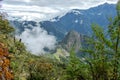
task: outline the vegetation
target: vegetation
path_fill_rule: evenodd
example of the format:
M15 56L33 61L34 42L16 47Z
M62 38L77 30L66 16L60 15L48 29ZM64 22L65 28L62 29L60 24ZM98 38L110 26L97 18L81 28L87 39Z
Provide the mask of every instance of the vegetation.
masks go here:
M93 32L93 36L87 40L87 41L85 49L80 49L87 55L85 55L81 57L77 57L73 50L71 51L70 56L69 58L61 58L58 60L53 54L47 55L47 54L39 56L32 55L31 53L26 50L26 48L22 42L14 37L14 28L10 26L8 21L7 20L2 18L2 15L0 18L0 79L3 80L29 80L120 80L120 61L119 63L120 57L120 0L117 5L117 15L114 19L110 18L110 23L108 27L108 31L106 32L104 32L104 31L99 25L95 24L92 25Z
M10 68L10 64L9 53L7 49L4 45L5 44L0 43L0 79L3 80L12 80L13 79L12 70Z
M71 80L119 80L120 78L120 62L119 64L120 56L120 24L120 0L117 5L117 15L113 21L111 17L110 19L110 23L108 27L108 31L106 32L98 25L94 24L93 26L92 24L93 33L93 37L88 39L86 49L81 50L84 52L86 52L87 55L82 58L84 59L74 60L78 58L72 57L73 61L70 61L70 66L68 66L68 69L72 72L67 74L72 77L71 78ZM73 65L75 66L79 65L79 67L73 67ZM78 63L74 63L77 61L78 61ZM78 71L78 74L74 74L77 73ZM76 77L73 76L75 75ZM68 79L70 80L69 77ZM84 70L84 74L83 72ZM82 61L84 62L81 62ZM85 67L82 67L83 66ZM70 68L72 69L69 69ZM75 70L76 69L78 70ZM78 77L80 78L77 78Z

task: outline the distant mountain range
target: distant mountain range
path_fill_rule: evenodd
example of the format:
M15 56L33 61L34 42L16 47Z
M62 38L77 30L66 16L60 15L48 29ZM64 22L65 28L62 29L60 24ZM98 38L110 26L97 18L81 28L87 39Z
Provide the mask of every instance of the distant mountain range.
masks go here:
M105 4L95 7L85 10L74 9L70 11L65 15L59 18L59 16L58 16L54 18L50 20L52 21L46 21L40 22L41 26L44 28L50 33L56 36L59 40L63 39L63 38L66 34L67 33L72 30L74 30L80 33L80 34L91 35L91 24L95 23L101 26L105 29L107 28L108 22L109 24L108 18L112 17L113 18L116 14L116 8L115 4L111 4L105 3Z
M100 5L96 7L95 7L85 10L74 9L70 11L64 15L62 16L58 16L54 18L47 21L45 21L39 22L40 26L46 30L47 30L48 33L52 35L56 36L56 37L58 41L62 40L69 31L74 30L81 34L87 35L91 35L92 31L91 28L91 24L95 23L101 26L105 29L107 28L108 22L109 24L108 18L110 17L114 18L112 17L116 16L116 5L114 4L110 4L106 3L101 5ZM26 25L38 26L36 25L36 21L21 21L13 20L11 21L10 21L13 26L17 28L18 28L19 33L23 31L24 31L25 27L25 26L30 29L32 28Z

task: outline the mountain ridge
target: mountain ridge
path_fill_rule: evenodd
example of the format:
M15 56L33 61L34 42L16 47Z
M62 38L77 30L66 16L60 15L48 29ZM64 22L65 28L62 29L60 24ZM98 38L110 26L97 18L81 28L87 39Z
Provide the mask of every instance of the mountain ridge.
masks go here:
M106 29L108 24L109 24L109 22L107 18L109 18L111 15L112 19L116 14L116 5L114 4L110 4L107 3L100 5L96 7L91 8L84 10L74 9L69 11L69 12L64 15L55 17L54 19L53 17L53 21L49 20L45 21L40 21L40 22L38 21L36 22L39 22L40 26L41 27L47 31L49 33L47 34L54 35L57 39L59 41L61 41L69 31L74 30L81 34L87 35L90 36L92 32L91 28L91 24L94 23L99 24L97 25L103 26L104 29ZM29 24L33 26L34 27L36 23L35 21L10 21L10 22L14 27L18 28L19 32L20 33L25 30L26 27L24 27L29 25ZM29 26L28 28L30 28Z
M58 16L52 19L56 19L57 20L53 22L49 21L46 21L40 22L41 26L47 30L49 32L53 34L57 37L59 37L60 40L63 39L66 34L67 33L71 30L74 30L80 33L80 34L91 35L92 31L91 28L91 24L94 23L95 23L101 26L105 29L106 29L108 24L109 24L109 22L107 18L109 18L111 15L112 19L116 14L116 9L115 4L109 4L105 3L105 4L97 6L97 7L92 8L85 10L74 9L70 11L66 14L63 16L59 18L58 17L60 16Z

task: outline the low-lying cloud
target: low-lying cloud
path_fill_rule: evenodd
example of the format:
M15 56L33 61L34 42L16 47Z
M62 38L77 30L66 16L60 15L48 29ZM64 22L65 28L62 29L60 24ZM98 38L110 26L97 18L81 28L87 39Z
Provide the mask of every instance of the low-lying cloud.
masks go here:
M39 25L35 26L33 26L29 25L29 27L33 28L31 29L25 28L25 31L24 31L18 36L17 37L22 39L22 43L23 41L26 46L28 50L32 52L32 54L38 55L42 54L47 53L44 49L46 48L50 50L53 50L55 48L56 42L56 38L53 36L48 34L46 30L42 29Z

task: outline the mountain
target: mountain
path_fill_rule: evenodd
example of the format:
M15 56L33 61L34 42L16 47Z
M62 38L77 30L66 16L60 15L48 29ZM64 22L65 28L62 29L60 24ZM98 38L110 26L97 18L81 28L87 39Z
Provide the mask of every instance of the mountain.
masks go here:
M72 48L75 48L76 50L75 49L76 53L82 45L81 44L82 40L81 42L82 38L81 36L78 32L71 30L73 31L68 32L68 33L62 41L61 44L62 47L69 52L70 52Z
M77 53L78 56L82 55L81 54L80 49L85 47L86 46L85 42L86 44L86 39L90 37L85 36L87 35L80 34L77 32L73 30L69 31L68 33L63 40L59 43L63 49L65 49L68 53L69 51L70 53L73 48L76 54Z
M25 32L26 27L28 29L32 29L32 27L30 26L36 27L34 26L38 26L36 21L21 21L13 20L9 22L11 23L10 24L14 27L15 27L18 33L21 34L24 30Z
M32 27L27 25L38 26L36 23L39 22L40 25L39 26L43 28L43 29L47 30L48 33L52 35L56 36L57 40L60 41L62 40L69 31L74 30L81 34L87 35L90 36L92 32L91 28L91 24L94 23L98 24L104 28L106 31L107 26L109 23L108 18L110 17L114 18L112 17L116 16L116 5L114 4L110 4L107 3L100 5L96 7L92 7L92 8L84 10L74 9L70 11L63 16L58 16L52 19L46 21L42 21L38 22L40 21L35 22L37 21L21 21L13 20L9 22L12 24L16 29L17 27L18 32L21 33L25 28L32 29L30 28Z
M40 22L41 26L44 28L50 33L54 35L60 40L64 39L63 38L66 34L67 33L72 30L74 30L82 34L89 35L91 35L92 31L91 28L91 24L94 23L98 24L104 28L105 29L107 28L108 22L109 24L108 18L111 17L113 18L116 14L116 6L115 4L111 4L105 3L105 4L85 10L74 9L68 12L68 13L61 17L58 16L54 18L49 21L46 21Z

